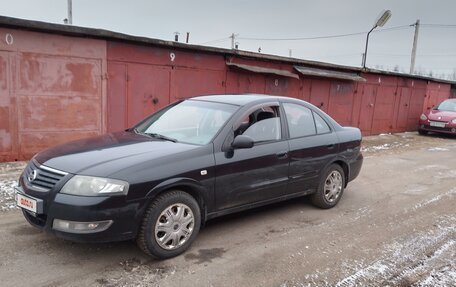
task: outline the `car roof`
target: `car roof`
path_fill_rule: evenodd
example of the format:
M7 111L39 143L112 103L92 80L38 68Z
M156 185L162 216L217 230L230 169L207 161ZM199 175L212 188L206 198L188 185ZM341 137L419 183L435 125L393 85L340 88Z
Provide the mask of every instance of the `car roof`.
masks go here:
M201 96L190 98L190 100L197 100L214 102L223 103L234 105L242 106L250 103L259 101L260 102L270 100L276 100L283 99L286 97L274 96L270 95L252 94L227 94L223 95L215 95Z

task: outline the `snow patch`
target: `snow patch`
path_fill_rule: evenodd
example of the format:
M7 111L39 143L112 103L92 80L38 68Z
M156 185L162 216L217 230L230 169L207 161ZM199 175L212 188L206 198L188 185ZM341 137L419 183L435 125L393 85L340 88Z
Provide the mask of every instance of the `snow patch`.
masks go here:
M385 246L383 254L378 260L367 266L359 266L358 262L351 263L355 266L354 273L337 282L335 286L343 287L360 286L413 286L417 287L438 286L454 286L456 275L456 242L454 238L456 230L456 217L451 216L442 218L438 224L434 225L437 229L432 230L413 235L401 241Z
M434 177L438 179L446 179L450 178L452 179L456 178L456 170L450 170L448 171L444 171L446 172L439 171Z
M437 152L448 151L450 150L446 148L436 147L431 147L433 148L429 148L426 150L433 152Z
M454 188L442 194L440 194L430 199L420 203L416 204L412 209L412 210L416 210L426 206L442 199L456 194L456 188Z
M414 195L422 194L424 192L428 190L428 187L423 185L414 184L406 187L408 188L402 192L403 194Z
M448 167L443 165L438 165L434 164L432 165L428 165L422 166L414 170L417 171L421 171L438 170L448 170Z
M16 205L15 204L15 194L14 187L18 185L16 180L0 180L0 211L6 211L10 210L17 209Z
M412 285L412 287L440 287L455 286L452 284L455 284L456 280L456 270L450 266L444 266L444 267L437 270L432 270L432 272L423 280L422 281Z

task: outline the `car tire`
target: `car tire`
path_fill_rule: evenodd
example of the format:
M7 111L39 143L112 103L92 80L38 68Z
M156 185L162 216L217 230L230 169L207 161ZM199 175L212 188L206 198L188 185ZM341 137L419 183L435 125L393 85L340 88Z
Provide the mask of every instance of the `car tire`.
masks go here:
M173 190L158 196L150 205L145 213L137 238L137 244L142 251L149 255L158 259L165 259L177 256L187 250L198 235L201 224L201 215L199 206L196 200L190 195L184 191Z
M319 184L317 192L311 195L311 200L312 204L320 208L324 209L328 209L334 207L339 201L343 194L345 185L345 177L344 172L341 166L337 164L332 164L324 173Z
M418 129L418 133L421 135L427 135L428 133L429 132L421 129Z

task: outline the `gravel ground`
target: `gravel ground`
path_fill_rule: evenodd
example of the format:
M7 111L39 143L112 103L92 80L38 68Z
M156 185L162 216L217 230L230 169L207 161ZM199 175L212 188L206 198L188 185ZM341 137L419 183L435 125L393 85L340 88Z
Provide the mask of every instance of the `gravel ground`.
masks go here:
M9 211L9 210L18 209L15 205L14 198L14 188L17 184L17 180L20 175L26 164L25 162L14 162L10 163L0 163L0 212Z
M350 184L338 206L329 210L320 210L310 205L307 199L294 200L213 220L208 223L190 250L181 256L165 261L156 261L142 254L132 242L105 244L77 244L59 239L30 227L14 207L13 186L25 163L0 163L0 275L2 286L22 286L25 271L28 279L35 286L275 286L398 286L431 287L456 286L456 212L456 138L441 136L420 136L415 133L403 133L365 137L363 141L365 160L360 177Z

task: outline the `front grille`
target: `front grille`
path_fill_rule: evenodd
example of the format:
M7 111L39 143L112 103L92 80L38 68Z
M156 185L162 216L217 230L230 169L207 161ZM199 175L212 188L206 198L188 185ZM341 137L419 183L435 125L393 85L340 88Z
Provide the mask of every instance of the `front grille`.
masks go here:
M24 173L24 180L26 184L40 191L46 192L52 189L67 173L62 171L57 170L44 166L38 164L35 160L31 160L27 166Z
M426 126L425 127L426 129L432 131L432 130L437 131L442 131L451 132L451 128L442 127Z

